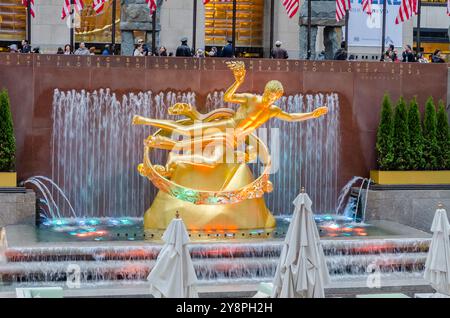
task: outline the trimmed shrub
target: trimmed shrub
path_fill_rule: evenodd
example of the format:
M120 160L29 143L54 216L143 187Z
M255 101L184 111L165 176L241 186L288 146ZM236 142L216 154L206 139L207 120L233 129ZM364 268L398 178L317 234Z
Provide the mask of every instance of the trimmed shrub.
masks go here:
M448 119L444 104L442 100L439 101L437 116L437 130L436 134L438 150L437 161L438 168L443 170L446 169L450 169L450 133Z
M376 147L378 158L378 165L380 170L392 170L393 168L394 153L393 152L393 140L394 130L391 101L389 95L385 93L382 104L381 116L379 125L377 133L377 138Z
M408 113L408 130L409 134L408 169L411 170L416 170L423 169L425 164L423 157L423 142L424 144L422 128L421 116L417 102L415 98L413 98L410 103Z
M408 114L405 100L401 96L397 103L394 114L394 133L393 144L394 162L393 167L397 170L407 170L409 167L409 145L408 122Z
M439 168L437 159L439 151L437 140L437 128L436 111L434 102L432 96L426 102L424 119L423 122L424 148L423 152L425 164L424 167L425 170L436 170Z
M9 97L6 90L2 90L0 93L0 171L5 172L9 172L14 171L15 167L15 153L16 149L15 144L15 140L12 117L10 109Z

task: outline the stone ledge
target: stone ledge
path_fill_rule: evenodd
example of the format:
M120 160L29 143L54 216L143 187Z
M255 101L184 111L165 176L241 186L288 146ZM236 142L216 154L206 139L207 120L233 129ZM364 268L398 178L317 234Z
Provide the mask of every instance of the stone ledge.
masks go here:
M35 222L36 208L36 197L34 191L30 190L27 190L26 193L0 193L0 227L3 227L7 225L20 224L32 224Z
M432 221L439 202L444 205L450 219L450 190L387 190L377 191L369 190L368 195L366 215L366 219L369 224L371 220L385 220L400 223L429 233ZM366 190L362 190L362 203L365 200Z

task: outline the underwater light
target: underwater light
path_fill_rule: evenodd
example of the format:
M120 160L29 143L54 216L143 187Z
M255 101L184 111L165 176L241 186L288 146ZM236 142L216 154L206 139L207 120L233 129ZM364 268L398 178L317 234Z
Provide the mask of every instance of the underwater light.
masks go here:
M324 225L324 227L330 229L335 230L339 229L339 225L335 223L331 223L331 224Z
M101 222L97 219L88 219L86 222L90 225L97 225Z
M53 225L59 226L67 224L66 223L64 220L58 219L53 221Z
M112 225L116 225L120 224L120 221L116 219L110 219L109 218L108 223Z
M132 221L128 219L120 219L120 222L125 225L132 224Z

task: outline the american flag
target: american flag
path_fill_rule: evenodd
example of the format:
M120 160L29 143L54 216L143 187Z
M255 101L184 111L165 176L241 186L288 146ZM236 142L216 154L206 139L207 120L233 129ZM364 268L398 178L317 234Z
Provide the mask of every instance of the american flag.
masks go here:
M395 24L398 24L405 21L409 20L413 15L417 15L418 11L418 0L402 0L399 9L398 14L395 20Z
M282 3L290 19L291 18L292 18L297 12L300 6L300 0L281 0L284 2Z
M35 17L34 6L34 0L29 0L30 2L30 14L33 18ZM28 6L28 0L22 0L22 5L27 8Z
M156 10L157 9L156 0L146 0L146 2L148 6L150 14L150 15L154 15L153 14Z
M338 21L342 20L345 16L347 11L350 10L351 6L350 0L336 0L336 21Z
M363 10L366 14L371 15L372 13L372 0L362 0L362 6Z
M71 14L71 0L64 0L64 4L62 10L61 19L64 19ZM76 12L80 12L83 9L84 5L83 1L81 0L73 0L74 4L74 7Z
M449 15L450 17L450 0L448 0L447 5L447 15Z
M107 0L93 0L92 6L95 12L98 14L103 10L104 6L104 5Z

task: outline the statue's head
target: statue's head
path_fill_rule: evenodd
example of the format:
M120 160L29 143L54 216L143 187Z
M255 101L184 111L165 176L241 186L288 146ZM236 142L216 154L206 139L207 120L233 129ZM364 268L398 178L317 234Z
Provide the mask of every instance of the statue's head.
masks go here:
M283 95L284 91L284 89L280 81L275 80L271 80L266 84L263 95L263 101L271 104L273 103Z

